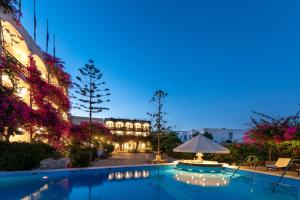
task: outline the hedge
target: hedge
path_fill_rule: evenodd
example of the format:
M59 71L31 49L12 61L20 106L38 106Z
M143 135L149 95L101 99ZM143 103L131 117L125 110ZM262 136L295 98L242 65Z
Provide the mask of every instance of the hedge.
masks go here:
M15 142L4 142L0 141L0 170L6 171L29 170L34 169L39 167L40 161L48 158L59 157L59 154L54 148L47 144L41 143L37 143Z
M97 157L97 149L93 147L89 148L90 147L82 147L78 145L72 145L69 150L69 159L70 157L72 167L86 167L90 166L91 162L93 162Z
M286 142L279 144L266 144L262 145L250 144L232 144L224 145L230 150L230 154L206 154L204 155L204 159L211 160L215 160L219 162L223 162L231 164L239 164L249 156L256 156L261 163L264 163L264 161L268 161L269 150L271 150L272 154L270 155L272 155L271 160L275 161L280 157L300 158L300 141L288 141L290 142Z

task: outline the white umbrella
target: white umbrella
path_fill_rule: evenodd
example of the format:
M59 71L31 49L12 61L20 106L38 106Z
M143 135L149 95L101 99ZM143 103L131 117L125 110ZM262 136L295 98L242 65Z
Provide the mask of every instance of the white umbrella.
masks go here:
M190 140L184 143L173 149L174 152L196 153L198 157L201 161L202 153L218 153L223 154L230 153L230 150L214 142L201 134L199 134Z

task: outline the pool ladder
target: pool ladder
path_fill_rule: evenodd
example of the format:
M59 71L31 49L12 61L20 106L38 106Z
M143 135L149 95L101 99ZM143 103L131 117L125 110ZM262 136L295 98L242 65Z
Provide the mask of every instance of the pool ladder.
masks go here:
M238 166L238 167L230 177L231 178L236 174L239 169L240 169L241 165Z
M296 164L296 162L300 162L300 159L295 159L291 160L287 167L285 169L276 183L274 183L273 190L273 192L275 192L282 179L283 179L286 173L290 168L293 164ZM241 163L238 167L230 177L230 179L237 173L240 168L241 168L242 164Z
M300 159L294 159L290 161L290 162L283 172L278 180L274 185L273 188L273 192L277 191L276 190L276 189L280 183L281 181L284 177L286 173L290 168L292 166L294 165L292 164L297 164L295 163L300 161Z
M238 167L230 177L230 179L236 174L243 164L249 157L250 156L246 157L245 160L244 158L242 162L240 162Z

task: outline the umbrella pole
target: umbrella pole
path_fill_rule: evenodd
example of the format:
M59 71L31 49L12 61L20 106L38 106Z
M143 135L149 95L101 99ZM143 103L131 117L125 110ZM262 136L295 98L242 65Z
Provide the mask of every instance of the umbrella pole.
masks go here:
M156 161L161 161L160 150L160 133L158 133L157 136L158 144L158 148L157 152L158 152L156 156Z

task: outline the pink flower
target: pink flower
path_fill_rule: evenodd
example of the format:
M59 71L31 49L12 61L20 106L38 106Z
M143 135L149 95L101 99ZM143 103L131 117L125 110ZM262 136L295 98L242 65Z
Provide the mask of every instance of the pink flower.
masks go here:
M245 133L243 137L243 139L244 143L249 144L257 142L255 141L257 140L253 137L253 133L250 131L249 131Z
M1 108L1 109L5 109L4 110L8 108L9 105L6 103L2 103Z
M291 127L287 129L283 136L285 140L290 140L294 139L297 133L298 129L295 127Z

